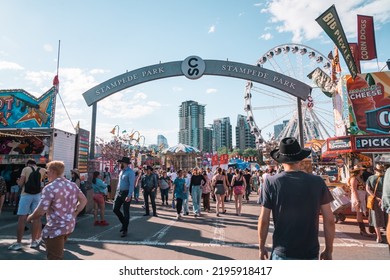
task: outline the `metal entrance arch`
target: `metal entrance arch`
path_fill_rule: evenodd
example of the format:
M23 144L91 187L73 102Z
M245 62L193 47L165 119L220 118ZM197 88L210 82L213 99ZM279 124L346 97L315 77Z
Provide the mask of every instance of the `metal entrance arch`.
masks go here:
M88 106L93 106L92 114L91 137L90 158L93 159L95 151L95 137L97 106L97 102L115 93L125 89L142 83L165 78L180 76L185 76L190 79L194 80L206 75L222 76L236 78L259 83L272 87L292 95L297 98L297 105L300 118L299 121L300 141L303 146L303 133L301 133L303 127L303 123L301 117L301 100L306 100L312 91L311 87L304 83L280 73L258 66L229 61L213 60L204 60L197 56L189 56L184 60L157 64L137 69L114 77L94 87L83 93L83 96Z

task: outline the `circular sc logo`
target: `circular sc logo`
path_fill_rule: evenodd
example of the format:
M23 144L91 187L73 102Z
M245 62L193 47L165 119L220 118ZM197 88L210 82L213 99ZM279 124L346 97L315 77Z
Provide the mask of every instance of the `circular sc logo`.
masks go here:
M188 57L182 62L181 69L183 73L187 78L192 79L197 79L201 77L204 73L205 69L205 62L200 57L196 56L192 56Z

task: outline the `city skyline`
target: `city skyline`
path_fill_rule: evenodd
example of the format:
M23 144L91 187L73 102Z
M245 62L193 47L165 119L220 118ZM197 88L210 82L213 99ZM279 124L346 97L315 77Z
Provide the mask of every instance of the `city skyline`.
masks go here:
M248 1L153 1L80 1L70 0L65 3L47 0L37 1L2 1L3 15L0 19L0 24L3 28L0 40L0 89L22 89L37 97L51 88L59 64L59 97L56 101L54 127L72 133L76 124L80 122L80 128L91 130L92 108L87 106L82 94L93 87L120 74L147 66L173 61L181 61L193 54L205 59L233 61L254 65L259 58L277 46L290 43L307 45L325 55L334 49L334 45L315 20L322 13L334 3L349 42L356 42L357 14L374 16L376 42L378 59L362 62L362 73L377 71L384 68L386 60L390 58L389 44L390 20L390 2L385 0L363 1L320 1L302 0L299 5L290 0ZM111 131L115 125L126 131L138 130L145 138L145 145L155 143L157 135L165 135L171 147L177 143L178 126L177 111L181 100L195 99L201 104L207 104L207 124L220 117L229 117L232 122L238 114L245 115L244 102L245 81L225 77L207 76L197 80L190 80L184 77L165 79L142 84L119 92L99 102L97 109L97 127L96 136L107 140L112 137ZM261 129L264 138L273 131L273 124L284 115L277 99L260 94L260 100L252 102L254 107L274 107L263 111L256 111L255 119ZM348 69L341 57L342 74L348 74ZM59 40L61 52L58 56Z

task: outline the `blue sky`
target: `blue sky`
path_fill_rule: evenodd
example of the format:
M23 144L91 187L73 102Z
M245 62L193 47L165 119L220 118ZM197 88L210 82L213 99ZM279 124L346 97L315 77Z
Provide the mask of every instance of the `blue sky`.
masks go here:
M356 14L374 16L378 59L362 64L362 72L378 71L390 57L390 0L363 1L359 0L327 1L300 0L240 1L227 0L199 1L170 0L166 1L135 1L131 0L91 1L52 1L46 0L36 1L28 0L10 1L0 0L2 15L0 19L0 89L23 89L37 96L42 94L51 87L56 70L58 41L61 40L60 67L59 71L60 93L74 125L80 120L81 127L89 130L91 123L91 108L86 105L82 93L94 86L124 72L161 62L183 60L190 55L197 55L204 59L228 60L253 64L269 50L280 44L297 43L306 45L327 55L334 45L314 20L334 2L349 41L356 42ZM147 144L156 143L158 134L166 135L171 146L177 144L178 123L178 109L182 101L193 100L206 105L206 124L211 124L215 118L229 117L234 128L239 113L245 115L243 96L246 81L230 78L205 76L195 81L189 80L183 76L145 83L112 95L98 104L97 136L107 139L112 135L108 132L117 124L121 130L138 130L145 136ZM272 126L266 126L282 115L278 100L261 96L254 100L254 106L275 105L273 109L256 112L255 119L265 136L272 131ZM61 102L57 99L55 127L70 132L74 131Z

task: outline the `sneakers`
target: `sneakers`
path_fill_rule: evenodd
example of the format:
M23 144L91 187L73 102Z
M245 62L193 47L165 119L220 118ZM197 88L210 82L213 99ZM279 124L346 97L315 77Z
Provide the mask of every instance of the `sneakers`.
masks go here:
M99 226L100 225L100 221L95 221L94 224L94 226Z
M22 244L17 242L8 247L8 250L17 251L21 250L22 248Z
M41 243L41 241L39 240L35 240L31 242L30 248L36 249L39 248L39 247Z

